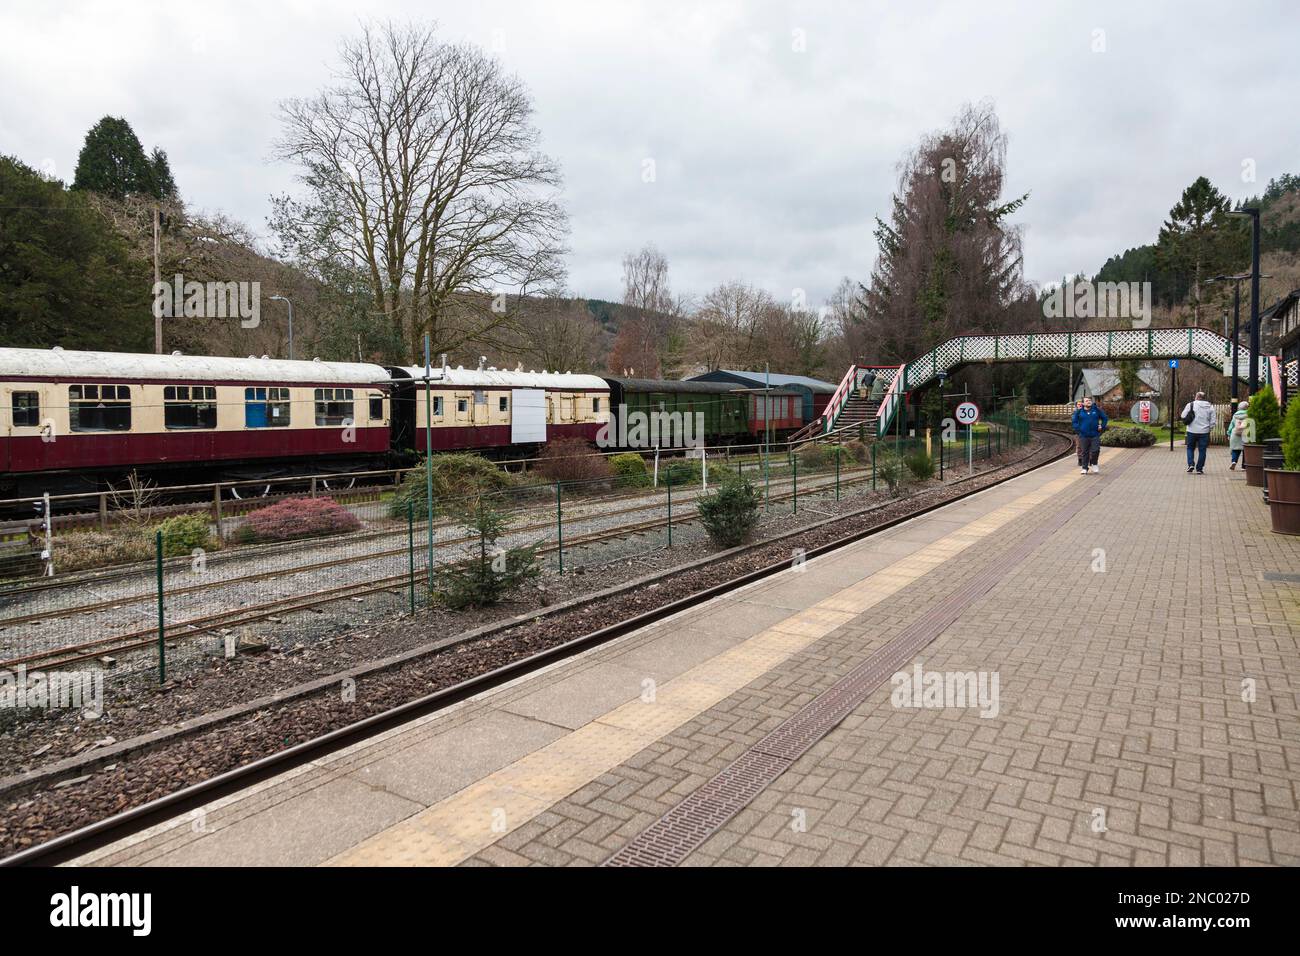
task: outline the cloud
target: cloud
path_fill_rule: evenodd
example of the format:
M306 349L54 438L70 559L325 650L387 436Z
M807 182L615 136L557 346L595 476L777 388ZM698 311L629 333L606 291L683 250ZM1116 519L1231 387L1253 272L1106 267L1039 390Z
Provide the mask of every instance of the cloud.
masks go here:
M1015 220L1025 227L1026 274L1040 284L1079 270L1095 271L1110 254L1150 240L1183 188L1202 173L1234 198L1259 193L1268 177L1294 171L1300 143L1285 71L1300 18L1288 2L1255 3L1248 32L1226 30L1222 4L1030 3L883 5L812 3L520 3L445 4L436 14L448 39L476 42L492 51L532 89L545 150L562 163L571 222L570 287L579 295L619 297L622 255L652 241L668 256L674 290L696 295L729 278L746 278L782 299L800 287L814 303L828 296L841 275L866 280L875 257L874 216L887 216L900 158L926 133L945 124L966 101L992 97L1009 136L1007 195L1033 194ZM310 94L326 84L337 43L364 17L411 19L428 15L418 2L173 3L7 5L0 15L0 83L9 93L0 123L3 150L70 180L83 134L102 114L125 115L147 147L166 148L185 199L197 208L224 211L264 232L270 196L293 188L293 169L270 160L280 98ZM1240 181L1244 159L1257 162L1258 183ZM642 180L647 158L655 162L655 181ZM1104 31L1105 52L1095 52L1097 30Z

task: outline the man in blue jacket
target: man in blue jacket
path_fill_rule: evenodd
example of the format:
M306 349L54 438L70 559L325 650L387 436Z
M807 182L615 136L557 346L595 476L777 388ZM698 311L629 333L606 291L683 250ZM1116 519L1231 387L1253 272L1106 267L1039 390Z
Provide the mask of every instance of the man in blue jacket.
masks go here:
M1099 405L1095 405L1092 398L1088 396L1083 399L1083 407L1074 412L1072 418L1072 429L1078 437L1078 459L1081 474L1088 474L1090 465L1092 473L1099 473L1098 463L1100 446L1100 435L1108 426L1108 417Z

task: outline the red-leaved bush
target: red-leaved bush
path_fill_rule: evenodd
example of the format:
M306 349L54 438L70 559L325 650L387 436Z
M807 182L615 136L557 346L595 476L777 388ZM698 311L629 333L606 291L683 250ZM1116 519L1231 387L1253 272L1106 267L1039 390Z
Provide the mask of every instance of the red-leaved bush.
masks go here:
M276 541L353 531L361 527L359 518L330 498L292 498L248 514L239 533L241 539L249 541Z
M576 437L551 440L543 448L535 461L534 471L552 481L581 481L609 477L612 473L609 463L590 442Z

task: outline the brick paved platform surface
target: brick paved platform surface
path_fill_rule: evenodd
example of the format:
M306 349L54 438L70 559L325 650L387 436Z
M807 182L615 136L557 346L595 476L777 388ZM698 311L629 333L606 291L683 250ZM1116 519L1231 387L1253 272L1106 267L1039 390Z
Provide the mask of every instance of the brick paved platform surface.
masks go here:
M850 671L930 612L961 598L958 615L902 669L923 690L933 675L986 690L983 701L921 694L914 707L888 679L745 806L680 860L684 865L1001 864L1300 864L1300 706L1300 540L1272 534L1258 491L1219 468L1200 478L1183 473L1180 449L1106 452L1101 476L1080 476L1070 462L1051 466L777 576L430 718L424 719L85 858L86 863L507 864L591 865L604 862ZM972 601L962 597L981 572L1002 561L1009 567ZM1067 520L1023 559L1016 555L1053 515Z

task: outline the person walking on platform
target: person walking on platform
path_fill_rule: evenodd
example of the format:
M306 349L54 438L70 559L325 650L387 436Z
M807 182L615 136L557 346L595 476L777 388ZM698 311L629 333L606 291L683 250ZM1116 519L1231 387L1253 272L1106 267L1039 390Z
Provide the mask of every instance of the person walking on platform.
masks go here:
M1075 411L1072 417L1072 427L1077 437L1078 459L1081 474L1099 473L1100 434L1108 427L1109 418L1099 405L1094 405L1092 397L1088 396L1083 399L1083 405Z
M1075 433L1072 437L1072 441L1076 457L1078 456L1079 446L1079 436ZM1077 400L1071 413L1073 422L1073 415L1083 408L1083 400Z
M1182 411L1181 417L1187 427L1185 439L1187 458L1187 472L1202 476L1208 448L1209 435L1217 420L1214 408L1205 398L1204 391L1198 391L1193 401L1189 402Z
M1242 400L1227 426L1229 437L1229 445L1231 456L1230 471L1235 471L1242 452L1246 435L1246 421L1248 417L1248 402Z

